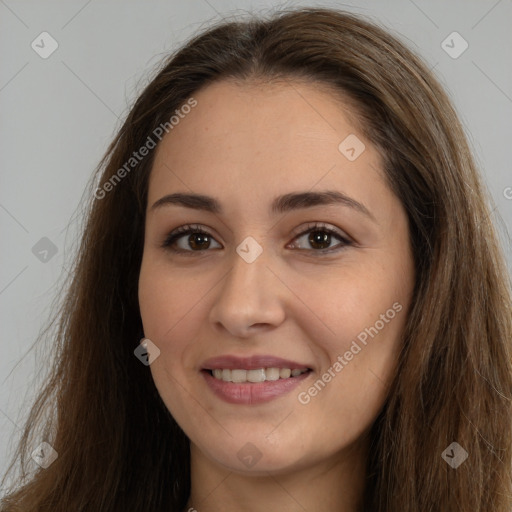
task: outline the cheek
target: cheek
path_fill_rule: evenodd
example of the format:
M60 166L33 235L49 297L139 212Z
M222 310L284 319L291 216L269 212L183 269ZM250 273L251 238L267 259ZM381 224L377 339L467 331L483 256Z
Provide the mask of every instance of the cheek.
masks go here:
M174 416L186 408L180 392L180 383L184 383L184 360L189 344L184 340L190 340L191 333L187 332L192 326L188 323L192 306L191 302L192 298L188 288L180 285L179 280L176 275L170 276L168 271L160 265L153 263L148 256L142 263L139 279L139 304L144 331L144 336L156 344L160 351L159 357L154 360L149 368L156 387L167 408Z
M321 345L333 356L349 350L352 341L359 335L362 343L378 330L379 350L389 344L386 340L392 340L398 337L406 315L406 306L410 300L409 296L411 284L407 278L407 274L398 272L392 268L383 268L382 263L362 258L346 259L343 268L334 268L311 275L297 273L289 277L303 302L307 307L302 306L302 315L298 307L294 317L300 323L301 329L309 334L311 340L322 340Z
M178 273L169 271L168 265L154 261L148 256L143 259L139 279L139 304L145 336L157 344L167 344L169 339L181 339L175 334L183 328L184 320L192 313L195 303L201 295L201 291L198 287L199 283L184 282L184 278Z
M398 272L394 261L390 260L388 266L382 261L349 261L347 257L346 266L342 271L319 275L319 279L300 278L302 294L313 307L315 314L295 315L301 323L301 328L322 352L322 364L315 381L300 390L303 394L298 399L308 411L309 417L313 417L335 436L338 425L344 425L346 435L360 433L374 420L385 401L390 383L394 376L401 346L401 335L406 321L413 281L412 272Z
M197 344L193 342L199 338L199 331L204 324L205 306L205 297L209 288L207 283L182 272L170 271L167 263L153 260L148 256L142 263L139 279L139 304L145 337L150 339L160 350L160 354L150 367L155 383L167 405L171 405L178 394L171 390L186 380L186 375L198 363Z
M346 311L338 315L337 322L333 322L334 327L339 335L326 337L319 340L326 355L323 365L313 381L299 390L297 400L301 404L300 414L307 426L303 435L304 439L311 435L310 443L314 445L319 442L313 437L318 425L321 425L323 438L338 448L345 446L361 436L372 425L385 403L391 383L395 375L401 343L401 331L405 317L405 308L399 313L395 313L390 303L388 307L380 308L375 305L375 313L371 321L367 321L367 311L356 316ZM390 311L387 323L380 319L381 310L385 316L386 311Z

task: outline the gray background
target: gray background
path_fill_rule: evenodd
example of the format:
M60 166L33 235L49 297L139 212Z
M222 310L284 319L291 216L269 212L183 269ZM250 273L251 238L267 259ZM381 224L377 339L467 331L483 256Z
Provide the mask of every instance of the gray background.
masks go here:
M29 350L48 318L52 301L58 296L60 283L65 276L81 221L77 207L93 171L125 114L129 104L146 82L148 74L165 54L216 19L238 13L267 11L275 6L310 5L334 6L369 16L388 28L424 57L451 95L463 121L496 207L492 215L499 224L503 239L512 222L512 177L509 147L512 141L512 0L435 1L415 0L332 2L300 2L205 0L177 1L112 1L86 0L61 2L0 0L0 122L1 152L0 218L2 257L0 271L1 350L0 369L0 475L4 470L28 407L44 373L44 353L42 349ZM470 46L460 57L452 59L440 45L453 30L459 32ZM50 33L60 46L49 58L43 60L30 45L44 31ZM56 254L40 252L49 244L42 237L48 238L57 250ZM510 242L506 242L507 260L512 263Z

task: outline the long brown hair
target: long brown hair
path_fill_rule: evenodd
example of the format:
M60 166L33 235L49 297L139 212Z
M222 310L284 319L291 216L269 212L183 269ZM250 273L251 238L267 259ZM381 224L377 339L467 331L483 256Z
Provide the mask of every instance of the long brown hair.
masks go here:
M349 100L363 133L382 153L386 178L408 214L417 278L397 372L384 408L372 426L364 509L379 512L409 511L509 512L511 507L512 418L511 311L510 283L491 221L487 195L481 183L464 134L450 101L427 67L393 36L357 16L327 9L310 8L279 12L270 17L220 23L199 35L168 59L135 103L98 168L100 188L109 192L91 197L85 229L53 342L56 355L53 369L30 414L12 468L18 461L21 468L17 486L3 499L1 511L48 512L180 511L185 507L190 490L189 443L161 400L148 370L133 354L143 333L136 291L142 254L147 188L154 150L112 186L104 187L156 130L198 90L219 79L307 80L326 84ZM47 440L59 454L52 466L31 473L30 454L36 441ZM440 455L455 441L469 454L467 460L454 470Z

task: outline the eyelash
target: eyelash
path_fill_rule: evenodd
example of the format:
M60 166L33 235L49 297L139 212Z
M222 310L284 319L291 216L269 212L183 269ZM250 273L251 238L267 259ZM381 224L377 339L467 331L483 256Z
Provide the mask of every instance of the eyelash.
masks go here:
M303 230L298 233L293 235L293 241L311 232L318 231L327 233L335 237L339 240L339 245L324 249L298 249L301 251L306 251L323 254L337 252L344 249L345 247L353 245L353 242L336 230L322 223L315 222L307 225L306 229ZM210 249L198 250L187 250L172 248L172 245L178 240L186 235L195 234L202 234L214 238L211 234L199 225L184 225L171 232L165 239L161 246L163 248L179 254L192 255L208 251Z

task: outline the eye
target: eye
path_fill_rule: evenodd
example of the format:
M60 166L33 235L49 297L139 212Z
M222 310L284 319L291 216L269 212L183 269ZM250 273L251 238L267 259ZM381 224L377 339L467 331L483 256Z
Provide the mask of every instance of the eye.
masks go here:
M315 223L308 225L307 229L302 231L295 237L291 247L306 250L312 250L316 252L334 252L352 244L348 237L338 230L321 223ZM333 246L331 244L336 241L339 242Z
M335 252L342 249L347 246L352 245L351 241L344 233L322 223L312 223L295 236L292 242L288 247L294 249L306 250L321 253ZM171 232L162 243L162 247L177 253L196 253L210 249L220 249L222 247L209 232L199 225L184 225ZM337 242L333 247L332 242Z
M204 230L201 226L186 225L178 228L169 234L163 242L162 247L169 249L175 252L197 252L213 248L217 249L222 247L219 244L208 231ZM218 245L213 247L212 248L212 243Z

